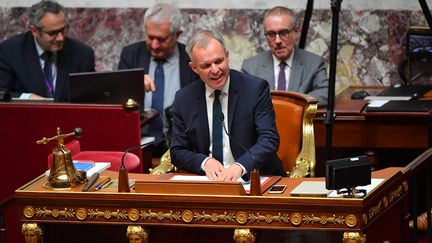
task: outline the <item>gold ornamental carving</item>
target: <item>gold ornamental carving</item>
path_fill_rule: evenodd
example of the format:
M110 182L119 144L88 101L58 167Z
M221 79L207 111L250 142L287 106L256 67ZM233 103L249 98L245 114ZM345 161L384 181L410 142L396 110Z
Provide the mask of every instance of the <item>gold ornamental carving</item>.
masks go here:
M389 202L391 203L393 202L402 195L402 185L401 185L396 188L396 189L389 193Z
M36 208L36 216L38 217L42 217L51 216L55 218L59 217L60 216L65 217L66 219L70 218L74 218L74 215L75 213L73 209L70 209L64 208L64 210L52 209L54 210L49 210L44 207L43 209L39 208Z
M389 200L387 196L384 196L382 200L383 202L384 208L387 208L389 204Z
M348 227L353 227L357 225L357 219L355 215L349 214L351 215L347 215L345 219L345 222Z
M316 216L315 217L313 213L311 216L307 215L303 216L303 220L305 224L309 224L320 223L323 225L328 224L326 223L340 224L344 224L344 218L343 216L339 216L337 217L334 215L331 217L324 216L324 215L320 217Z
M195 221L202 221L211 220L212 222L216 222L220 220L223 220L227 222L234 222L234 219L235 217L233 213L230 213L224 212L224 214L215 214L217 213L208 214L204 212L201 213L203 214L197 213L194 214Z
M182 220L187 223L188 223L192 222L193 218L193 212L189 210L184 210L181 215Z
M295 213L291 214L291 223L296 226L300 225L302 221L302 215L298 213Z
M408 181L404 181L399 185L392 191L386 195L379 201L367 211L367 217L365 217L365 212L363 215L363 220L366 225L369 220L371 220L382 212L384 208L386 208L396 201L396 200L402 196L404 192L406 193L408 189Z
M127 215L128 215L129 220L133 221L137 221L138 220L140 215L138 210L136 209L132 209L130 210L129 210Z
M402 183L402 185L405 193L406 192L407 192L409 188L409 184L407 180L404 180Z
M247 222L248 216L247 218L247 213L246 213L242 211L238 212L237 212L235 216L236 221L240 224L245 224Z
M368 217L366 213L363 213L362 217L363 219L364 224L367 224L368 222Z
M31 218L35 215L35 211L33 207L31 206L27 206L23 209L23 213L26 218Z
M160 211L156 213L149 210L148 212L144 211L141 211L140 216L142 220L149 219L157 219L161 221L165 219L176 220L180 220L181 218L181 216L179 212L173 213L173 211L168 212L170 213L165 213Z
M77 219L81 220L82 221L86 219L87 217L87 210L84 208L79 208L78 210L77 208L76 215Z
M112 217L117 219L117 220L121 219L125 220L127 219L127 215L126 210L121 210L117 209L116 211L104 210L106 211L101 211L98 209L89 209L88 212L88 217L97 219L100 217L102 217L108 220L109 219Z
M343 243L354 243L352 242L359 243L365 243L366 241L366 234L362 234L358 232L344 232L343 237Z
M382 206L382 202L381 200L376 204L378 205L376 205L369 210L369 219L372 219L381 212L383 207Z
M248 218L250 222L250 223L263 221L269 224L273 222L273 221L280 222L289 222L289 216L288 214L284 214L278 213L278 215L268 215L270 214L264 215L260 215L258 212L256 215L252 214L250 214Z

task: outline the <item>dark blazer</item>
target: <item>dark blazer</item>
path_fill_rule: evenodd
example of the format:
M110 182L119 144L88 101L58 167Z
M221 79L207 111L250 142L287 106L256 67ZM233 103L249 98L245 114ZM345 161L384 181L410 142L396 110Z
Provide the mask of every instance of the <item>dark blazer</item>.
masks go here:
M123 48L121 53L120 58L118 69L144 68L144 73L148 74L151 56L151 54L148 49L144 41L142 41L130 45ZM185 50L185 45L177 42L178 51L179 49L180 81L180 87L183 87L199 78L191 69L188 64L190 59Z
M33 93L47 98L47 93L39 58L36 48L34 38L30 31L13 37L0 44L0 87L4 87L9 88L13 97L18 97L23 93ZM76 40L66 37L63 49L58 52L57 61L57 75L56 86L54 96L54 101L65 101L69 100L69 87L68 74L71 73L95 71L95 66L94 53L93 49Z
M294 53L291 71L289 79L288 90L307 94L316 98L319 100L319 105L323 106L327 105L328 87L328 78L324 60L322 57L302 49L296 48ZM253 75L266 80L270 83L270 87L273 91L275 89L274 84L275 80L273 59L271 51L264 51L251 58L244 61L241 68L243 72Z
M283 170L279 159L276 154L279 144L279 137L276 130L275 121L275 114L270 95L269 85L266 81L234 70L230 70L230 84L228 98L228 132L231 137L230 144L234 159L245 167L248 173L255 167L260 170L263 175L284 175ZM201 168L201 163L209 154L210 138L206 106L205 83L201 81L189 85L177 92L174 103L173 128L173 134L183 133L187 128L191 124L186 134L174 135L171 144L171 155L173 163L179 168L193 173L204 174ZM191 119L197 114L196 120L191 123ZM250 153L244 150L241 145L248 149ZM248 180L248 174L243 178ZM252 160L250 152L255 160Z

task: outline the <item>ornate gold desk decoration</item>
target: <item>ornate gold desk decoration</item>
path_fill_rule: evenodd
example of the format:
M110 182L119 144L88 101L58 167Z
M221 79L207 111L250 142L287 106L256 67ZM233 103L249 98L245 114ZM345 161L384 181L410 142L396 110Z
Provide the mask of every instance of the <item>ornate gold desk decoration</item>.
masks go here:
M43 232L42 228L37 225L39 224L33 223L25 223L23 224L22 225L22 232L24 236L26 243L43 243Z
M235 229L233 238L236 243L254 243L256 240L256 232L250 229Z
M366 241L366 234L364 234L357 232L344 232L343 237L343 243L365 243Z
M126 237L127 237L130 243L146 243L148 242L149 232L145 227L139 226L128 226L127 229Z
M57 127L57 135L53 137L49 138L44 137L36 142L38 144L46 144L51 141L56 140L57 142L56 146L52 152L52 164L50 169L50 173L48 178L48 182L44 187L51 188L61 188L65 189L70 188L83 183L87 180L85 172L77 170L72 163L71 152L65 147L64 143L64 139L68 137L73 136L79 137L82 133L82 128L75 128L74 132L66 134L61 134L61 130L60 127Z

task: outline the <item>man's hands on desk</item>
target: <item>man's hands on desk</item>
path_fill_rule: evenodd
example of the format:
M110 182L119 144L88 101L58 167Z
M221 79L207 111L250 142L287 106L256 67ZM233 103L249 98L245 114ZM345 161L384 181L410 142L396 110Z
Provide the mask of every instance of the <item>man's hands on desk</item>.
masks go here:
M234 164L227 168L224 167L222 163L217 160L213 158L209 158L206 162L204 166L204 169L206 173L206 175L210 180L219 181L236 181L241 177L243 173L243 169L237 164L234 163Z

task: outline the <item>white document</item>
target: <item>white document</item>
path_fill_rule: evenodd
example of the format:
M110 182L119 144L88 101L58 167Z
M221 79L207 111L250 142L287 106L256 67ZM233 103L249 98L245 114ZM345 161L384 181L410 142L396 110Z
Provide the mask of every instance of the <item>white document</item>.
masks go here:
M385 104L389 102L389 100L375 100L371 102L368 105L368 107L381 107Z
M356 189L362 189L366 190L366 195L368 194L382 183L385 179L373 178L371 180L371 184L364 186L357 186ZM334 190L327 196L330 197L336 197L334 198L342 197L345 195L343 194L337 194L337 192L338 191Z
M187 181L210 181L210 179L206 176L199 176L181 175L174 175L174 176L170 178L170 180ZM250 191L250 180L249 182L245 182L241 177L240 179L239 177L238 182L241 182L246 192L249 193ZM267 176L261 176L260 179L261 185L263 185L269 177Z

